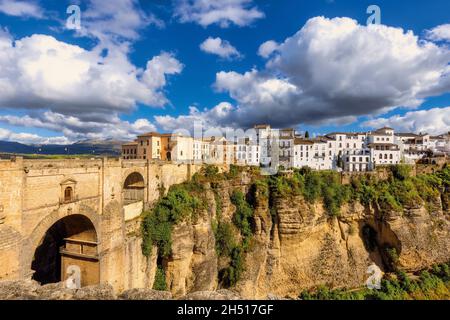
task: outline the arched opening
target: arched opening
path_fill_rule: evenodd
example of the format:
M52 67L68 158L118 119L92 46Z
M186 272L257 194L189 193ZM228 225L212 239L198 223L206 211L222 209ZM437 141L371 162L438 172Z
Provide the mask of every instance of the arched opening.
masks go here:
M66 187L64 191L64 201L67 202L71 202L73 199L73 188L71 187Z
M32 263L31 269L34 270L33 279L43 284L54 283L66 280L69 276L76 277L76 281L79 285L84 286L91 285L99 283L99 263L97 245L97 233L93 224L86 216L77 214L65 217L59 220L48 229L35 251ZM72 274L74 270L78 270L76 275Z
M145 184L143 176L139 173L136 172L132 173L126 178L123 189L123 199L125 204L133 203L140 201L144 201L145 188Z
M401 252L401 247L400 242L388 225L382 222L375 223L374 221L367 221L361 224L361 232L360 234L365 248L369 254L371 260L377 264L383 271L391 272L396 270L396 265L398 261L398 256Z
M166 157L167 161L171 161L171 152L168 151L166 154Z

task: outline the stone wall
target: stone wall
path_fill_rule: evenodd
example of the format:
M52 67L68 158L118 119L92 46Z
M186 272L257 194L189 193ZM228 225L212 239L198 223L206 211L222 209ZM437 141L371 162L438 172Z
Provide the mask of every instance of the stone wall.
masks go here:
M116 290L121 291L130 288L152 287L156 261L152 258L146 259L141 252L141 241L138 225L139 214L133 206L133 214L126 219L123 200L123 188L125 179L132 173L137 172L143 177L145 183L144 194L144 203L141 207L147 208L158 199L162 190L167 190L171 185L184 182L200 169L201 165L178 164L138 160L108 159L27 160L18 157L10 160L0 160L0 279L26 279L32 277L31 263L36 249L50 227L59 220L72 214L82 214L89 218L95 227L99 239L98 252L100 259L100 282L111 284ZM73 189L73 195L69 202L64 196L64 189L69 186ZM125 220L135 221L131 232L127 227Z

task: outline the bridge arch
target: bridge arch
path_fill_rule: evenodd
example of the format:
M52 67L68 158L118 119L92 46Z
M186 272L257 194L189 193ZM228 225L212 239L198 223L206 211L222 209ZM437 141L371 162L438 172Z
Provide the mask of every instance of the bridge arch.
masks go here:
M143 174L136 171L134 171L127 174L123 184L123 200L125 204L141 201L145 201L146 182Z
M55 210L39 222L30 235L24 242L21 253L23 262L22 275L25 277L30 277L42 284L58 282L65 280L69 275L65 272L69 267L78 266L81 271L81 286L91 285L99 283L100 277L100 265L99 254L101 251L99 244L101 237L100 222L100 218L93 209L81 204L75 214L70 210L65 211L59 210Z

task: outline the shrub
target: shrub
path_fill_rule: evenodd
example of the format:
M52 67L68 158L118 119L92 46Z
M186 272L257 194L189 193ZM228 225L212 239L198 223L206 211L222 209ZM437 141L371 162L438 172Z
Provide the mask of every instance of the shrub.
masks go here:
M155 279L153 286L153 289L156 290L161 291L165 291L167 290L167 286L166 282L165 273L162 267L160 266L158 266L156 270Z
M390 169L395 179L404 180L410 177L411 172L411 168L412 169L410 165L400 164L398 165L390 166Z
M240 278L244 270L244 262L243 251L241 247L236 247L232 249L230 259L231 257L230 265L226 268L221 271L220 277L222 285L226 287L231 287L236 285Z
M227 223L219 222L215 231L216 251L219 256L227 256L231 255L233 248L236 246L232 230L231 224Z
M251 225L253 217L253 210L251 206L247 202L244 195L241 191L235 190L231 196L231 202L236 206L236 210L233 218L233 222L240 231L243 239L243 247L245 250L248 248L253 231Z
M167 195L159 200L151 212L145 213L141 228L143 239L143 243L142 247L144 255L149 256L151 253L153 245L158 246L158 255L162 257L166 257L170 255L171 251L171 234L173 229L173 225L189 218L195 218L197 211L204 208L204 202L198 197L187 191L197 189L192 183L187 183L171 187Z
M446 265L448 270L448 265L442 264L421 272L419 279L415 280L410 279L407 274L401 271L397 273L396 278L389 274L381 281L381 290L370 290L366 288L361 290L354 291L348 291L344 289L333 290L326 286L321 286L313 291L304 291L300 293L299 297L304 300L395 300L418 299L435 299L448 300L450 297L450 287L449 278L442 272Z
M232 165L234 164L230 165L229 171L226 173L226 177L229 179L233 179L237 178L239 174L241 171L241 167L236 165Z

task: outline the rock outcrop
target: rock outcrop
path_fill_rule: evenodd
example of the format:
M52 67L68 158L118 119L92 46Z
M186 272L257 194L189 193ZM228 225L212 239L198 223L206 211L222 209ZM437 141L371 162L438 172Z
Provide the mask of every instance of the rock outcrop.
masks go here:
M254 213L252 246L245 256L245 271L235 288L241 297L248 299L266 299L270 296L296 298L301 291L322 285L338 288L357 288L363 286L368 277L368 267L374 263L385 272L392 272L393 262L407 272L417 271L438 263L450 261L450 220L448 200L448 193L444 191L441 198L437 198L432 210L423 206L404 208L403 212L370 206L365 206L357 202L344 205L339 216L329 216L321 202L309 203L301 196L284 196L276 198L270 210L268 199L257 201ZM218 258L214 250L215 240L211 225L215 222L217 210L213 192L208 188L209 209L194 223L184 223L176 226L173 235L173 254L165 268L170 290L177 297L186 296L195 291L212 291L222 288L218 282L218 272L228 263L228 259ZM230 201L232 190L239 189L247 193L251 184L247 181L235 182L221 181L216 190L221 206L220 218L225 222L231 222L235 207ZM270 214L271 209L276 211L276 216Z
M63 282L41 286L36 281L30 280L16 280L14 281L0 281L0 300L172 300L172 294L167 291L160 291L149 289L133 289L127 290L116 296L113 289L110 285L100 285L90 286L79 289L66 289ZM219 290L217 291L205 291L193 292L181 297L182 300L237 300L241 299L238 293L230 290Z
M16 280L14 281L0 281L0 300L111 300L116 299L112 286L108 285L101 285L89 286L79 289L68 289L64 287L64 283L58 283L41 286L38 282L31 280Z

